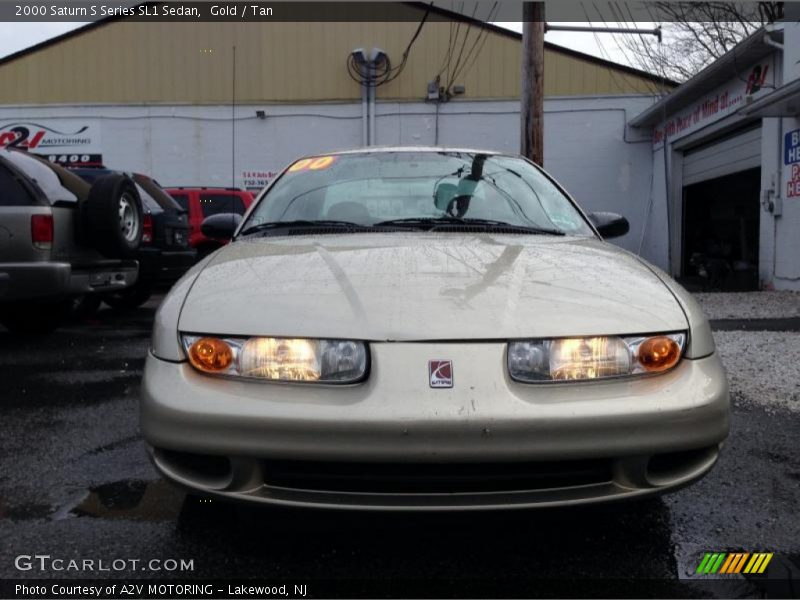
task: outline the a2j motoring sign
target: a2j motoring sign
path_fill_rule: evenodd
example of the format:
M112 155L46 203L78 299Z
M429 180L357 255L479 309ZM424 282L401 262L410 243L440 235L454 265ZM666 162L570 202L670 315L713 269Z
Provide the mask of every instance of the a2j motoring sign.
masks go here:
M100 149L99 130L94 126L84 123L59 121L59 125L53 125L29 122L13 122L0 125L0 148L14 148L37 154L60 164L77 166L102 165L102 155Z

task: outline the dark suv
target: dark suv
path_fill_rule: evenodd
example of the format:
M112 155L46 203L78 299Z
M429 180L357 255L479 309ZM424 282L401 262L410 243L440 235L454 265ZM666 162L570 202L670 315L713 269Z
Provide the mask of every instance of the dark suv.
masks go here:
M139 276L136 284L131 288L102 295L102 300L112 308L123 309L135 308L148 300L154 290L169 288L194 263L196 252L189 247L189 228L187 212L150 177L137 173L124 174L134 181L142 201L144 213L144 230L142 242L135 257L139 262ZM89 183L119 172L103 168L76 168L70 170ZM81 307L83 313L89 312L100 303L95 301Z
M63 168L19 150L3 149L0 153L0 323L13 332L45 332L55 328L70 315L76 299L101 294L123 292L136 282L138 268L135 258L144 232L143 212L139 195L133 181L124 175L110 174L96 180L92 186Z

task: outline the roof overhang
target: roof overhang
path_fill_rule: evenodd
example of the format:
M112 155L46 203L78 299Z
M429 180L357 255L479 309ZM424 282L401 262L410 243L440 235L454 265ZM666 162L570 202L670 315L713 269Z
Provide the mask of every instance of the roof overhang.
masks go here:
M741 114L758 117L772 117L797 116L800 112L800 79L796 79L787 84L780 87L739 110Z
M690 105L699 98L740 75L741 69L777 51L775 46L769 44L769 40L780 44L783 40L783 29L763 27L659 101L632 119L628 124L636 128L652 126L662 121L665 114L670 115Z

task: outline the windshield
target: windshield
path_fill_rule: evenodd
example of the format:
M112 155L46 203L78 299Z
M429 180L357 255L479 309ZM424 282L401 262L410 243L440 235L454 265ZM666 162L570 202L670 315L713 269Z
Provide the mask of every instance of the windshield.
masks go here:
M343 221L368 226L390 222L439 219L463 220L471 224L483 220L527 228L554 231L574 235L593 236L593 231L570 201L540 170L521 158L453 152L416 152L411 151L336 155L302 159L293 164L261 199L243 227L242 232L266 223L297 221Z
M181 206L170 196L165 191L156 181L144 175L138 174L133 174L132 177L136 183L143 198L146 196L157 206L159 211L168 210L173 211L184 212Z

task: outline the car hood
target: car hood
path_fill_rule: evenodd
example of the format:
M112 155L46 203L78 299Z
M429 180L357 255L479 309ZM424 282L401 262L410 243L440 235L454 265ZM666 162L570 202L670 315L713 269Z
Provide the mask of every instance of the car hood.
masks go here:
M222 248L199 274L186 299L178 323L182 332L382 340L477 340L579 335L628 334L688 329L685 315L670 291L646 265L628 252L596 239L553 236L406 232L274 237L241 240Z

